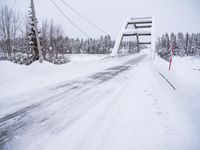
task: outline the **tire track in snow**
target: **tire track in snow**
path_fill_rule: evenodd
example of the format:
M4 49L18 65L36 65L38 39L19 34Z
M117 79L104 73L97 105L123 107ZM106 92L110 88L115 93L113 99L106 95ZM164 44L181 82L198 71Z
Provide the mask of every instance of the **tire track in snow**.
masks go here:
M133 64L140 62L146 55L143 55L138 57L119 66L112 67L107 69L103 72L97 73L85 79L78 81L68 82L52 88L46 96L42 97L41 101L37 103L23 108L13 113L0 118L0 149L13 149L18 144L22 144L24 143L20 143L22 137L26 138L26 135L35 137L35 139L42 138L43 134L55 134L62 131L76 120L83 115L82 113L91 106L98 104L100 101L98 97L97 102L93 101L93 95L96 95L100 97L105 96L105 91L102 90L99 94L96 94L98 91L98 87L102 85L111 80L122 73L129 70ZM74 112L78 112L70 116L70 112ZM25 149L26 145L24 145ZM83 106L84 108L80 107Z

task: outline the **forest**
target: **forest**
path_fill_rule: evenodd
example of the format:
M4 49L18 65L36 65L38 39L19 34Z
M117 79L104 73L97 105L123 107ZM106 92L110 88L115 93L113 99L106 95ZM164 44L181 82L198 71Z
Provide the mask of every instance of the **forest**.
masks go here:
M200 57L200 33L190 33L192 34L186 33L184 36L184 33L180 32L176 34L175 33L171 33L169 36L169 33L166 33L159 37L156 43L156 50L159 56L165 59L165 60L169 60L170 55L183 57L188 56L192 56L197 58Z

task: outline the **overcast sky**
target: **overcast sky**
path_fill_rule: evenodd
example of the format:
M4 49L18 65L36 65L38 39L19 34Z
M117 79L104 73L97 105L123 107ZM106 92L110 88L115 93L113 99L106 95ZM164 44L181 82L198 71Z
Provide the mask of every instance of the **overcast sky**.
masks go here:
M149 16L154 15L156 20L156 35L158 36L166 32L180 32L178 31L187 32L200 32L200 0L64 0L69 4L75 9L90 20L108 33L115 37L116 37L121 27L124 22L128 17ZM71 25L53 5L50 0L35 0L36 14L40 22L46 18L49 19L54 19L54 22L63 26L67 35L70 37L81 37L86 38L78 30ZM54 0L59 6L66 14L70 18L85 32L92 37L98 37L102 34L93 27L71 11L71 10L63 5L60 0ZM8 0L0 0L0 6L7 5L12 8L24 14L28 12L29 1L27 0Z

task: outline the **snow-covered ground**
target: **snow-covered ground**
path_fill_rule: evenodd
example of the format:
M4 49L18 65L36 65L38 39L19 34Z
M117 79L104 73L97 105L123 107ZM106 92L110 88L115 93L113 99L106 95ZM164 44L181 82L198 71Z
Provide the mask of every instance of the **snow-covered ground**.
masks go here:
M176 58L175 57L171 72L168 71L168 63L160 58L152 61L150 55L144 51L143 53L117 58L100 59L96 58L92 60L88 58L82 61L78 57L68 64L57 66L46 62L42 65L36 62L30 66L21 66L4 61L0 62L0 149L17 150L53 150L57 149L78 150L131 150L135 149L140 150L198 150L200 146L200 103L199 99L200 87L200 80L198 80L200 73L200 61L195 59L188 58L184 59ZM176 91L158 74L161 73L175 86Z
M127 57L122 59L118 59L116 58L111 60L103 59L107 56L101 55L69 55L70 59L70 63L69 63L62 65L55 65L48 62L44 62L42 65L38 62L34 62L33 64L29 66L23 65L18 65L8 61L0 61L0 94L1 98L8 97L21 93L28 91L37 89L42 87L46 87L56 83L72 80L76 78L78 78L89 75L96 72L101 71L104 69L114 65L120 64L120 63L133 57ZM134 55L137 56L139 55Z
M172 67L171 71L168 71L168 69L169 63L165 61L158 57L154 63L154 68L164 75L175 87L176 91L171 94L174 98L176 103L177 109L179 108L180 109L186 114L188 119L190 120L187 121L193 123L193 129L195 132L198 139L198 143L200 144L200 92L200 79L199 81L200 73L200 59L196 59L192 57L184 57L186 58L174 57L173 60ZM200 145L199 147L196 149L199 149Z

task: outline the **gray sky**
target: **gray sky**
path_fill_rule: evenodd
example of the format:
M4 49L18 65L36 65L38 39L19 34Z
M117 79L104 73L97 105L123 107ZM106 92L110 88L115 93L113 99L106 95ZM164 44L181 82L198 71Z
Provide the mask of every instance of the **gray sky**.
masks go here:
M154 15L156 20L156 35L158 36L166 32L180 32L178 31L187 32L200 32L200 0L64 0L69 4L75 9L94 23L100 27L108 33L115 37L117 36L120 29L125 20L129 17L150 16ZM81 37L86 38L80 32L69 23L53 5L50 0L35 0L36 14L40 22L46 18L49 19L54 19L54 22L63 26L67 35L71 37ZM54 0L66 14L69 17L83 30L92 37L99 37L102 33L98 32L95 28L83 20L60 2L60 0ZM27 13L29 4L29 0L16 0L14 7L16 10L22 13ZM12 7L15 0L0 0L0 6L6 4L10 7Z

